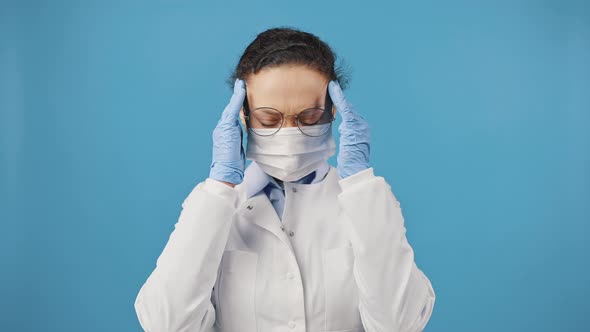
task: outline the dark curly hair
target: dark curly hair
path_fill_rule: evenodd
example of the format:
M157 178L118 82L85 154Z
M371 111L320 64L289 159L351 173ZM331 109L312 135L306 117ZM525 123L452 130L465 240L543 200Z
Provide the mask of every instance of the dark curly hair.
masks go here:
M335 66L337 57L330 47L315 35L292 27L282 26L269 29L261 33L247 46L236 67L226 81L231 91L237 78L244 80L251 74L255 74L264 68L270 68L288 64L300 64L316 70L326 75L329 80L336 80L343 90L347 88L349 81L349 76L345 71L342 60Z

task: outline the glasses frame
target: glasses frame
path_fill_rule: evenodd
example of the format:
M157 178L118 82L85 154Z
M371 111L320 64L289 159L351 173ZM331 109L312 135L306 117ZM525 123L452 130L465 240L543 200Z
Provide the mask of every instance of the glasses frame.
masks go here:
M329 90L326 90L326 96L325 101L324 108L320 107L316 107L308 108L303 110L297 114L291 115L286 115L282 112L274 108L265 106L256 108L252 111L263 108L267 109L266 108L275 110L281 114L281 124L273 134L267 135L262 135L255 132L250 125L250 115L251 111L248 102L246 93L243 104L244 110L244 117L248 126L248 131L260 136L268 137L274 135L281 130L284 124L286 117L295 117L298 129L306 136L315 137L320 137L324 135L331 130L334 120L333 111L332 113L333 103L329 94ZM330 125L326 131L320 135L310 135L306 133L302 130L299 118L299 114L310 109L320 109L329 114L329 123Z

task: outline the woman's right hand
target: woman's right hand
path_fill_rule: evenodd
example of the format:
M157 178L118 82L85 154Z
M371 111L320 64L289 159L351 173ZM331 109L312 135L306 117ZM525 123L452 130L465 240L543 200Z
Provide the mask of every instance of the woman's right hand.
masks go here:
M229 102L225 108L212 134L213 144L212 157L209 178L223 182L233 187L242 182L244 174L245 164L245 155L242 143L243 135L239 120L239 113L245 97L245 82L238 78L234 84L234 92Z

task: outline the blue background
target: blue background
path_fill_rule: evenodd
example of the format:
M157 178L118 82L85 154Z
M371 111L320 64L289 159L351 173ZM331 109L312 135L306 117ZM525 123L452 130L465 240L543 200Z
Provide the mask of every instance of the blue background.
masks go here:
M211 133L232 92L225 81L244 49L260 31L285 24L311 32L328 42L350 68L352 81L345 94L372 127L372 164L377 175L385 177L403 206L409 240L415 251L417 262L433 283L438 300L426 331L586 331L590 322L590 265L590 7L587 1L529 1L299 2L95 1L59 1L2 1L0 9L0 136L1 140L0 205L2 266L0 276L0 331L141 331L132 305L137 292L150 273L180 213L180 204L193 187L208 176L211 154Z

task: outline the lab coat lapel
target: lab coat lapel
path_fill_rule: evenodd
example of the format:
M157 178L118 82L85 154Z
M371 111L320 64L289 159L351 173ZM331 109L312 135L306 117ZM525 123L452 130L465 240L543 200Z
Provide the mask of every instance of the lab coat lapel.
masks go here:
M242 216L249 222L253 223L266 230L272 233L288 246L291 251L293 250L290 240L282 228L283 225L278 216L276 211L266 194L262 191L245 201L241 206L240 211L242 211Z

